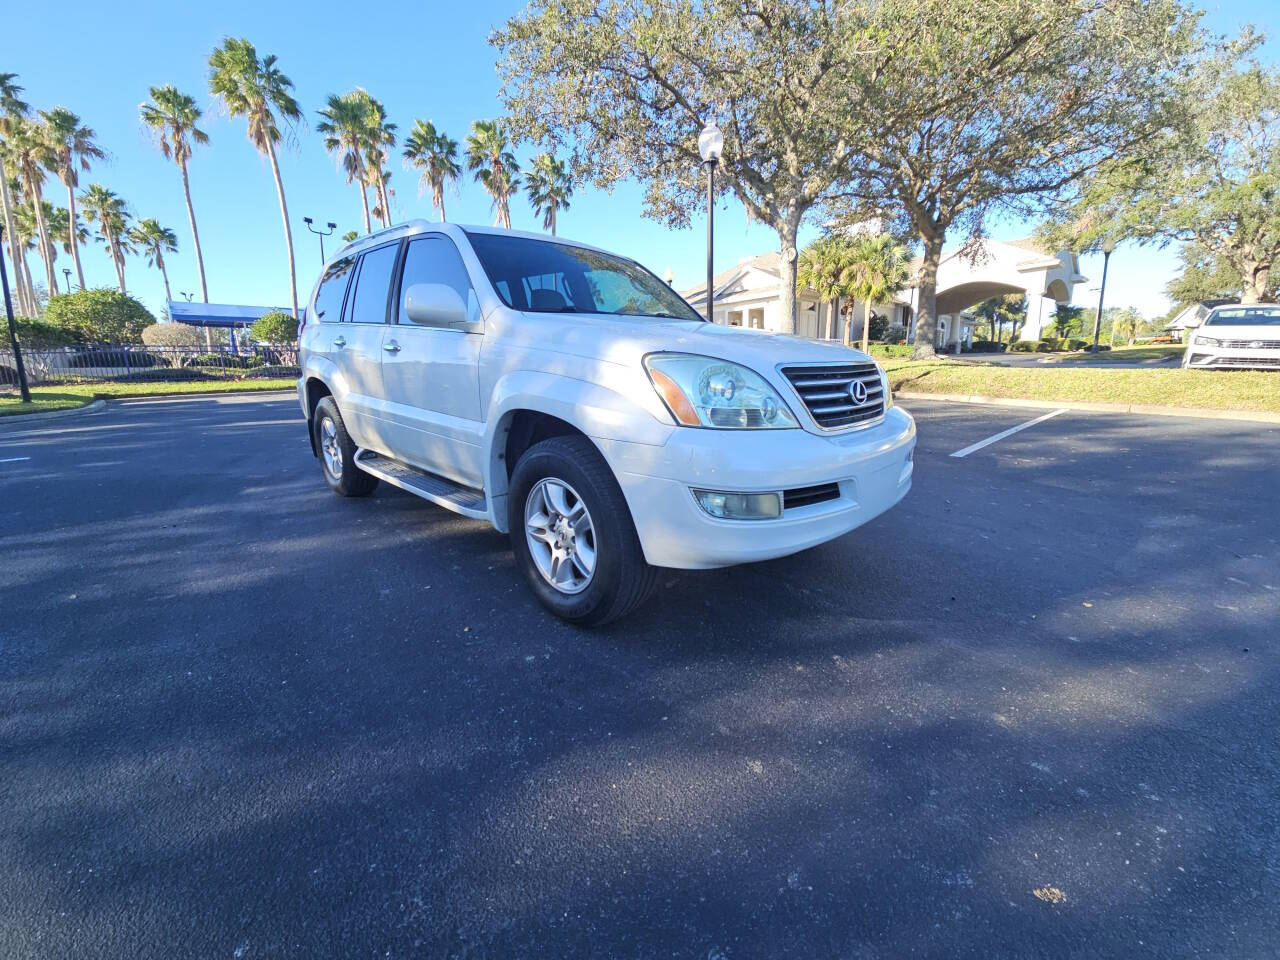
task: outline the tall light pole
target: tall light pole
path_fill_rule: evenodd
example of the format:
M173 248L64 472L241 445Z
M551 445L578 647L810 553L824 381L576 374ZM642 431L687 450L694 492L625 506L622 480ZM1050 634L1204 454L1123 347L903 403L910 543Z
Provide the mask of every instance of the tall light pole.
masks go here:
M62 271L64 275L66 286L66 292L71 294L72 290L70 276L72 271L68 268L63 268Z
M1099 342L1105 292L1105 288L1109 258L1115 247L1115 241L1109 238L1103 242L1101 249L1104 254L1104 265L1099 290L1099 301L1095 324L1093 342L1091 352L1099 352Z
M32 400L17 334L15 317L13 310L3 252L0 250L0 285L3 289L3 296L11 348L14 354L17 377L22 401L28 403ZM3 226L0 224L0 241L3 241Z
M714 119L709 120L699 135L698 142L699 153L708 171L707 204L707 220L706 307L707 320L714 323L713 295L714 195L714 179L715 169L723 151L723 136Z
M191 302L193 298L193 294L183 291L179 291L180 295L188 302Z
M304 217L304 222L310 232L317 235L320 239L320 251L322 266L325 262L324 243L324 238L332 234L336 228L336 224L332 222L325 223L329 230L323 231L315 228L313 219L310 217Z

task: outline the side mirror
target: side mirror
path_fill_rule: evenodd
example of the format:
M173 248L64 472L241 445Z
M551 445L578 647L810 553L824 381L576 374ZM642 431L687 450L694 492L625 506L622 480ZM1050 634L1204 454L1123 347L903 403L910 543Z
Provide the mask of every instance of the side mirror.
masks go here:
M424 283L410 285L404 295L404 309L409 320L419 325L457 329L466 332L471 332L479 326L469 323L466 304L453 287L444 284Z

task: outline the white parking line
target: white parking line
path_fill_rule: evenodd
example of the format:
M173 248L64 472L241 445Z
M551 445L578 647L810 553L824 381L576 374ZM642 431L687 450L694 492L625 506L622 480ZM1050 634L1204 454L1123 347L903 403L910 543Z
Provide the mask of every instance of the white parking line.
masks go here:
M9 463L25 461L29 461L31 458L26 456L22 457L16 457L12 458L0 459L0 463Z
M1011 435L1040 423L1058 415L1067 412L1067 408L1061 408L1003 431L950 454L954 458L963 458Z

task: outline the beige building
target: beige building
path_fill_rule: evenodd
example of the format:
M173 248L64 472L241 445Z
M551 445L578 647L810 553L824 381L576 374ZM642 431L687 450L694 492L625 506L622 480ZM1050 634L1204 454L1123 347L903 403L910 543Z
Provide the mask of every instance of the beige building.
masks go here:
M1008 242L985 240L971 251L959 250L944 254L938 270L937 297L939 327L936 347L951 349L970 343L973 336L973 320L965 311L991 297L1009 293L1026 295L1028 302L1027 321L1020 333L1024 339L1037 339L1042 329L1051 324L1056 303L1070 304L1074 287L1086 279L1079 274L1077 258L1069 252L1050 253L1041 248L1032 237ZM780 332L783 326L780 299L780 254L772 252L746 258L713 278L715 323ZM864 304L842 304L840 316L810 288L797 292L797 335L825 339L841 339L840 320L852 321L854 338L862 333ZM913 318L917 315L919 291L916 284L922 260L918 257L911 265L911 285L889 303L872 305L872 313L913 333ZM705 284L680 292L691 305L706 315Z

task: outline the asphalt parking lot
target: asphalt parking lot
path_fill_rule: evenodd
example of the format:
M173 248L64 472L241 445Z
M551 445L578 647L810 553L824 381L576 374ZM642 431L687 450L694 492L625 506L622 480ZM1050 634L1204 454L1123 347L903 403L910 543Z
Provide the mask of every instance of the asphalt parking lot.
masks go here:
M1280 942L1280 426L1066 412L958 459L950 454L1043 412L914 402L920 433L914 489L904 504L848 537L795 557L737 569L663 576L657 597L634 618L593 634L550 619L524 589L500 535L384 485L372 500L340 500L325 489L293 399L245 397L111 405L104 411L0 435L0 957L690 957L1276 957Z

